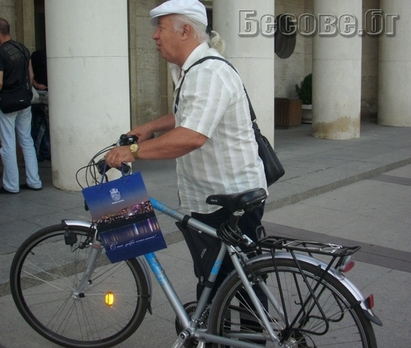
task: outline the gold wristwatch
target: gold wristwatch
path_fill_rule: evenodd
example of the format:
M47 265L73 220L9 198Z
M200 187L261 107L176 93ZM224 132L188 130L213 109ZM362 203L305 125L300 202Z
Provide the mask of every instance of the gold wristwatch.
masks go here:
M133 156L135 160L139 158L138 156L138 152L139 146L138 144L132 144L131 146L130 144L130 149L131 153Z

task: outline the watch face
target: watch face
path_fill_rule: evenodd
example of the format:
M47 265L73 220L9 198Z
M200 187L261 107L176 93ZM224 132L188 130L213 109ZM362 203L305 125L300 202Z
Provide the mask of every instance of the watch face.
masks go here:
M130 146L130 150L133 152L137 151L138 147L137 144L133 144Z
M139 146L137 144L134 144L130 145L130 150L134 158L134 159L138 159L137 150L138 152Z

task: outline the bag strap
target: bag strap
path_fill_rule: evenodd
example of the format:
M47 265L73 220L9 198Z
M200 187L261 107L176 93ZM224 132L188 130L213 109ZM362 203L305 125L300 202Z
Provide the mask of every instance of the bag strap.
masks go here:
M25 58L27 62L27 70L25 76L28 81L29 86L28 86L30 90L32 88L30 76L29 71L29 59L26 54L26 52L24 52L20 46L15 43L14 43L10 40L5 43L8 43L15 47L22 53Z
M12 45L18 49L23 55L25 58L28 64L29 60L29 59L26 54L21 48L20 46L12 42L11 41L12 40L10 40L6 42Z
M224 62L229 65L232 69L238 73L238 72L232 64L227 60L221 57L217 56L206 56L202 58L201 58L191 65L188 69L184 70L184 75L180 84L180 86L177 93L176 100L174 106L174 112L176 112L178 107L181 87L184 81L186 75L192 67L193 67L202 63L206 60L214 59L215 60L219 60ZM256 116L246 89L244 85L243 86L249 105L250 112L252 123L253 121L253 127L255 123L256 125Z

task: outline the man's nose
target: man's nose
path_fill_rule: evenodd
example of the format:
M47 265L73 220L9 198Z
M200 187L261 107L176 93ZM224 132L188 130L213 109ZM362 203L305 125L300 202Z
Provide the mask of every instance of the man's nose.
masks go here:
M157 40L158 38L158 30L156 29L152 36L152 38L153 40Z

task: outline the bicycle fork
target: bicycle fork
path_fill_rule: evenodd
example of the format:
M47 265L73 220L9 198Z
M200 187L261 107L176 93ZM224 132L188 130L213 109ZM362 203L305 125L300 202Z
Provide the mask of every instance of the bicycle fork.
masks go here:
M97 239L97 231L96 231L90 244L91 246L88 259L87 260L87 264L86 269L80 281L77 286L72 292L72 296L75 300L84 297L84 290L87 286L91 284L91 276L95 269L96 263L102 251L103 245L102 247L102 242Z

